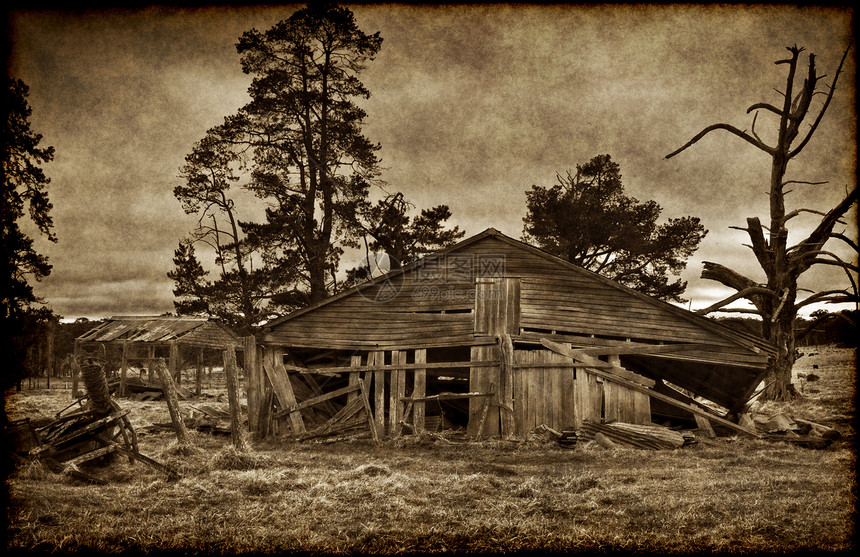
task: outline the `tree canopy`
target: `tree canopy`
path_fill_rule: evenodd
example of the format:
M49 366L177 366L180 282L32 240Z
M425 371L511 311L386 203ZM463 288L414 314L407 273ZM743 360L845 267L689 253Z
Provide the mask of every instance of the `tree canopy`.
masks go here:
M672 278L686 268L686 261L696 250L707 232L697 217L688 216L670 219L661 225L657 221L662 209L653 199L642 203L625 194L619 165L608 155L597 155L584 165L577 165L575 174L557 175L558 184L551 187L533 186L527 193L527 213L524 219L523 240L534 244L554 255L610 278L629 287L664 300L681 301L687 282Z
M445 229L445 222L452 216L448 205L441 205L421 210L419 214L410 217L409 213L414 207L401 192L388 195L374 204L366 201L361 204L357 213L354 247L363 248L366 255L365 261L369 262L374 257L372 253L384 252L388 257L390 269L398 268L421 257L452 245L466 234L456 226L450 229ZM356 268L349 271L350 281L360 280L361 276L369 277L372 270L368 268Z

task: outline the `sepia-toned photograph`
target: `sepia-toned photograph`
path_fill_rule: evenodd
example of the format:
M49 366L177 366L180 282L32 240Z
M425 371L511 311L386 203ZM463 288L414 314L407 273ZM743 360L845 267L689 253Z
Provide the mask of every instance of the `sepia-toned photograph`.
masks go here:
M13 555L86 553L355 555L544 553L735 554L854 554L857 498L855 428L859 299L855 9L843 4L195 3L42 3L7 5L2 217L2 347L5 552Z

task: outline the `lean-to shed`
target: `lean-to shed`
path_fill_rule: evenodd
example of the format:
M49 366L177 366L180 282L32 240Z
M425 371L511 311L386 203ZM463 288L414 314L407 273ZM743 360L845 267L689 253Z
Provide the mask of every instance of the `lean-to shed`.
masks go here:
M298 434L334 427L339 410L375 424L374 435L397 435L406 427L417 431L438 427L440 423L465 426L471 435L523 435L543 424L558 430L578 427L584 420L647 423L658 417L693 416L673 401L692 402L688 395L700 396L724 408L723 415L739 409L753 393L764 373L773 348L761 339L728 328L676 306L642 294L489 228L451 247L345 291L322 302L269 322L258 337L257 371L249 374L249 420L252 429L269 433L271 426ZM312 411L327 403L330 411L309 426Z
M152 378L154 358L167 356L168 368L175 377L181 369L180 349L196 349L199 365L204 350L215 350L222 351L229 347L240 350L244 348L243 341L234 334L227 326L218 320L204 317L142 316L116 316L105 320L75 339L75 352L77 356L85 351L100 350L104 353L110 346L119 346L121 353L120 371L124 380L129 361L138 360ZM124 383L120 388L121 394L124 389Z

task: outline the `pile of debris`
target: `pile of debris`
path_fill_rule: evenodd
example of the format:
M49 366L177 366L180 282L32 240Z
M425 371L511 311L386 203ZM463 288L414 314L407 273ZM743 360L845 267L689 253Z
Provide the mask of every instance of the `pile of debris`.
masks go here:
M841 433L836 429L820 424L799 418L795 418L785 413L779 413L772 415L761 413L757 413L744 416L769 440L787 442L808 448L821 449L827 448L835 441L842 437Z
M614 448L620 446L625 446L653 450L671 450L695 443L695 437L692 432L680 432L661 425L645 425L617 422L605 424L585 421L578 430L566 429L561 432L556 431L544 425L538 428L554 437L559 445L568 448L573 448L580 442L595 442L603 448Z
M614 448L624 446L652 450L669 450L696 444L702 439L714 436L713 431L699 430L681 430L658 425L643 425L617 422L601 423L585 421L578 430L566 429L560 432L545 425L540 426L538 430L547 433L561 446L573 449L578 443L593 442L604 448ZM839 431L833 428L803 419L795 418L783 413L772 415L758 413L742 415L740 422L747 430L757 433L757 437L768 440L788 442L808 448L817 449L827 448L836 440L842 437Z
M36 427L28 419L15 421L11 437L16 458L23 460L37 460L54 472L66 474L91 483L106 483L97 477L81 469L84 463L94 464L105 463L110 455L118 454L127 457L131 463L139 461L167 474L169 479L179 479L176 471L141 454L138 449L137 436L128 417L128 410L123 410L110 396L105 375L100 365L91 363L80 367L88 395L88 402L76 401L80 409L69 411L74 404L59 412L53 420L46 424Z

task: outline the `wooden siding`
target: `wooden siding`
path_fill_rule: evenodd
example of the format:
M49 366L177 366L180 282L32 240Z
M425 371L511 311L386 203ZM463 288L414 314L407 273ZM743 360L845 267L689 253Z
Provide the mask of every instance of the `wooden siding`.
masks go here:
M463 242L452 250L429 257L385 278L340 295L321 305L275 321L262 337L264 343L307 348L363 349L426 348L436 346L471 346L475 344L475 333L482 333L488 324L475 321L475 299L482 293L482 281L500 277L518 278L519 307L507 306L512 313L506 320L516 324L520 337L558 335L574 345L587 346L589 337L650 343L699 343L704 348L694 354L674 354L661 356L662 361L689 361L763 369L768 355L759 350L753 341L683 310L627 290L589 272L562 262L531 247L493 232Z

